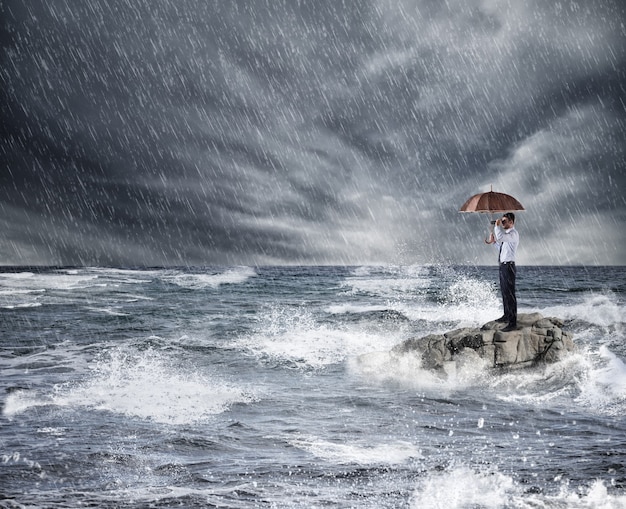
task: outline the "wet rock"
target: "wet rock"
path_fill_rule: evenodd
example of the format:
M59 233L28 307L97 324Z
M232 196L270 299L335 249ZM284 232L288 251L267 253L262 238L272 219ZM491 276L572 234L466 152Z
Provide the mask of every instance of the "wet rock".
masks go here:
M535 365L542 362L557 362L575 349L571 333L563 330L563 320L552 317L544 317L539 313L518 314L518 329L505 332L501 330L507 325L493 321L486 323L480 328L462 328L447 332L441 335L430 335L420 338L412 338L392 348L391 355L400 355L410 352L420 354L423 367L436 370L445 369L445 364L458 359L460 354L467 355L468 351L474 352L480 357L488 361L495 367L519 367Z

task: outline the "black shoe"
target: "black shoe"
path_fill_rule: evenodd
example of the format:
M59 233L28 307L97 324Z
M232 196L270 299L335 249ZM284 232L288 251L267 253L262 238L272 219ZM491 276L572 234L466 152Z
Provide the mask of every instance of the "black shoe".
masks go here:
M503 316L495 320L495 322L499 323L503 323L508 321L506 317L503 314Z
M508 332L517 330L517 328L516 324L508 324L505 328L501 329L501 332Z

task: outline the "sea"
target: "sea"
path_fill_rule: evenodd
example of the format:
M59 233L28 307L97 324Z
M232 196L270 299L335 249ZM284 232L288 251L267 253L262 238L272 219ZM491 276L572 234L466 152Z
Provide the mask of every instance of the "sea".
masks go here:
M337 266L112 268L98 267L4 267L0 269L0 508L351 508L626 508L626 267L518 267L518 310L561 318L577 349L558 363L513 370L495 368L474 357L441 374L423 368L415 354L390 355L391 348L410 338L481 325L502 315L496 267L431 265L425 266Z

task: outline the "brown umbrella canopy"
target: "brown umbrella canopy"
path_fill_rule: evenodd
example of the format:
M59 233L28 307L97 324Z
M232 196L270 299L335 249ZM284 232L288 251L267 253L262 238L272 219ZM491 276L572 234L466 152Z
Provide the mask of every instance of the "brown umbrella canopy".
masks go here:
M461 208L460 212L497 213L501 213L518 210L525 210L519 201L513 197L507 194L490 191L488 192L480 193L473 196L468 199Z

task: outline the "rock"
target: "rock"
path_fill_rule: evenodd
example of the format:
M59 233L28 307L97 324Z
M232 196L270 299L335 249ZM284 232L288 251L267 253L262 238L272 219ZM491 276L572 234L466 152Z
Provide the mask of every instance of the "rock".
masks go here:
M420 338L411 338L396 346L391 351L392 355L401 355L411 352L421 356L422 366L428 369L450 372L449 363L460 359L460 355L476 355L488 361L495 367L522 367L544 362L557 362L576 349L571 334L562 330L563 320L553 317L545 318L540 313L518 314L518 329L513 331L503 332L504 324L493 321L485 324L480 328L462 328L447 332L441 335L430 335Z

